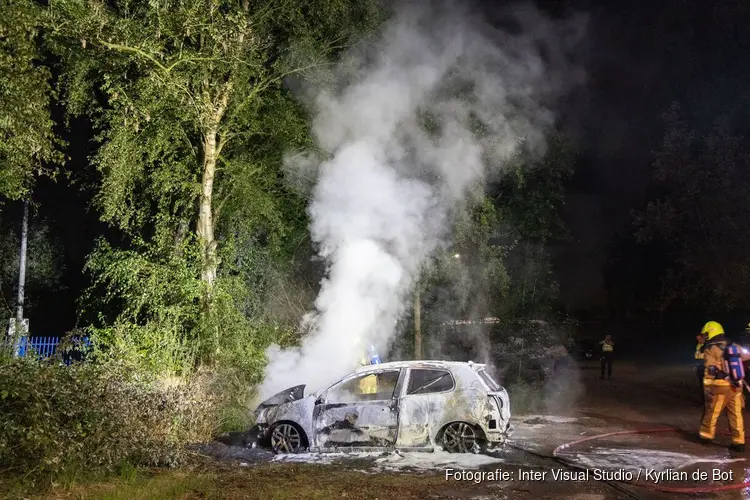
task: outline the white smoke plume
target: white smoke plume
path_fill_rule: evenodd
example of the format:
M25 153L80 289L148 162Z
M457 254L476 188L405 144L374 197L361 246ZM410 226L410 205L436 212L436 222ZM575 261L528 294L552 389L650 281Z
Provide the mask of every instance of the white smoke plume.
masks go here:
M265 398L292 385L307 384L308 391L318 390L356 368L366 345L373 344L382 354L393 340L395 324L409 303L408 295L423 263L438 246L447 242L451 216L470 192L520 149L535 153L544 152L544 134L555 122L549 104L581 76L568 65L563 48L582 35L582 19L553 22L529 6L513 8L516 35L494 29L468 13L443 5L402 6L373 43L347 54L336 72L333 85L311 91L314 116L313 133L326 158L319 162L309 208L311 236L329 267L316 302L316 318L299 348L281 351L276 345L268 350L269 362L259 396ZM297 155L287 168L310 170L310 156Z

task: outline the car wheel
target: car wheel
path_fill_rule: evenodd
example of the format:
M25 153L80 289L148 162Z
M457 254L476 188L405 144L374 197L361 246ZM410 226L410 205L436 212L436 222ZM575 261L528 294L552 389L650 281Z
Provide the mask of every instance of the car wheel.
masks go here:
M273 427L271 434L271 447L274 453L281 454L300 453L304 448L304 440L301 432L296 425L289 423L281 423Z
M445 450L452 453L471 453L479 451L479 440L475 428L467 423L463 422L455 422L448 425L444 430L442 434L442 445Z

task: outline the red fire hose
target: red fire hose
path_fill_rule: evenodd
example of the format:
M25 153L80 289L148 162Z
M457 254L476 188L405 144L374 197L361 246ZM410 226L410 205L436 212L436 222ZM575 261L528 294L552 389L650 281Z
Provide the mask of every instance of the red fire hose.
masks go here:
M680 493L705 493L750 488L750 481L725 485L696 487L671 487L652 484L642 481L618 481L623 483L645 488L651 490L663 492ZM613 436L636 434L647 434L663 432L681 432L683 429L671 428L659 428L618 431L591 436L560 445L552 451L552 456L557 459L563 461L567 464L579 468L583 468L579 465L576 465L574 461L559 455L559 451L585 442ZM729 435L729 432L720 432L721 435Z

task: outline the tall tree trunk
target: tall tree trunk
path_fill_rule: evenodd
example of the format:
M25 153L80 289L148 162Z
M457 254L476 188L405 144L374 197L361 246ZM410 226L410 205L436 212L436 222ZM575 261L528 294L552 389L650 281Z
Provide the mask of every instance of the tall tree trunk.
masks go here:
M215 231L213 213L213 189L216 170L217 156L217 134L215 130L211 130L204 136L204 151L203 166L197 233L201 246L202 257L201 280L206 284L209 298L212 296L213 288L216 279L218 265L216 251Z
M214 295L214 288L219 266L215 236L215 213L213 205L214 184L218 159L225 142L220 138L219 127L227 107L231 86L230 80L221 91L212 113L208 118L208 124L203 135L203 155L201 189L197 227L196 231L201 248L201 280L206 286L206 295L204 299L204 311L213 335L213 348L210 357L214 359L220 348L220 340L218 320L214 315L213 299ZM207 96L209 87L208 83L204 83Z
M421 292L418 283L415 288L413 301L414 313L414 330L415 352L415 359L422 359L422 342L421 319Z

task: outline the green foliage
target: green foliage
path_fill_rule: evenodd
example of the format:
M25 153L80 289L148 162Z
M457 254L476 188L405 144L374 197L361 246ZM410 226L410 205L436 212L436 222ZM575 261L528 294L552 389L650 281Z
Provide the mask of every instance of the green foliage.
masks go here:
M198 377L187 382L161 383L142 377L137 369L123 362L109 362L102 364L75 364L71 366L41 363L20 359L0 364L0 452L0 462L4 471L24 473L36 480L45 480L55 476L83 471L89 475L101 470L109 472L117 470L123 464L151 466L158 465L177 465L186 459L185 444L207 439L214 430L217 407L210 380Z
M567 236L559 214L565 199L565 182L573 172L575 152L561 135L550 135L546 155L536 161L525 161L520 155L508 164L500 181L500 194L493 198L481 193L472 197L462 211L455 214L452 247L441 250L423 269L418 286L421 291L423 323L427 344L431 333L442 330L441 322L456 319L476 319L490 316L502 318L505 322L520 318L537 319L553 317L559 287L552 277L554 271L547 245ZM558 344L555 338L529 339L538 348L550 347L543 340ZM478 332L469 335L478 339Z
M201 283L196 277L196 257L190 254L191 245L184 243L170 253L158 252L152 247L142 247L137 250L118 250L101 240L87 262L86 269L95 279L94 284L84 297L84 315L90 310L99 312L90 315L95 321L89 331L95 341L143 368L167 375L187 373L192 369L201 349L200 338L197 330L200 320ZM107 317L102 311L114 310L113 317Z
M307 116L282 83L293 77L322 77L326 66L354 36L363 34L379 20L374 1L320 0L311 3L250 1L236 2L198 0L89 2L82 0L51 0L48 19L48 47L60 57L64 98L69 114L89 116L99 131L99 148L92 161L102 178L95 202L105 220L122 232L127 244L120 248L104 243L96 248L86 268L97 280L84 302L89 310L107 308L114 313L99 317L94 333L103 342L130 353L151 369L182 373L199 362L234 361L257 375L265 345L288 328L290 320L265 306L282 281L295 270L295 253L306 227L304 201L282 185L281 167L286 150L310 145Z
M503 212L512 226L523 238L536 243L544 243L548 241L563 238L568 234L560 217L560 211L565 201L565 183L573 173L573 169L576 158L576 152L565 137L558 133L549 135L546 154L538 161L524 161L520 158L511 164L501 183L502 192L501 201Z
M62 158L56 147L59 143L53 131L53 122L50 116L50 101L52 95L49 70L39 63L38 38L41 21L41 8L32 0L4 0L0 12L0 102L0 201L4 198L16 200L26 197L33 184L34 175L54 172L49 168L49 163L59 162Z
M569 142L559 134L549 136L547 153L539 160L529 162L515 161L501 182L502 193L499 202L506 223L511 230L506 239L512 241L505 259L510 284L506 300L496 305L497 316L506 317L546 318L551 314L560 289L553 278L553 267L548 245L567 237L567 232L561 219L561 212L565 199L565 183L573 173L576 153Z
M673 105L665 115L666 129L661 148L656 152L653 166L654 178L659 190L643 211L634 214L637 242L651 245L661 250L672 263L664 272L657 308L662 310L673 304L703 304L718 310L728 310L750 306L746 298L750 290L750 268L747 249L750 244L750 213L747 202L747 192L750 187L750 160L742 138L730 133L731 125L724 119L718 120L710 132L702 134L690 129L683 117L679 105Z

